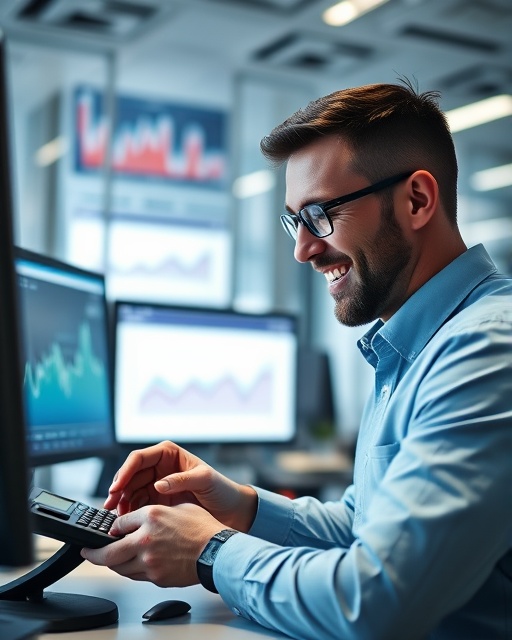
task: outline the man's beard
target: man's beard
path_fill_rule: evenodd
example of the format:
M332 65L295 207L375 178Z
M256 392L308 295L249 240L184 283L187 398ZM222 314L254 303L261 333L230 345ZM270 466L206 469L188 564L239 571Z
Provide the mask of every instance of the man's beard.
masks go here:
M391 302L393 288L401 273L410 262L412 250L396 221L392 202L384 201L381 210L381 224L375 240L367 251L361 249L356 252L356 259L352 268L357 264L359 281L355 283L351 290L334 297L335 303L335 317L341 323L347 326L358 326L374 321L383 313Z

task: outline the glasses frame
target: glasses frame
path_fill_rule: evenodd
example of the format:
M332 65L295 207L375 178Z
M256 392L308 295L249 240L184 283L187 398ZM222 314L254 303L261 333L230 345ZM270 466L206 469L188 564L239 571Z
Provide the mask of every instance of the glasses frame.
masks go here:
M326 201L318 203L312 203L304 207L296 214L289 212L282 214L280 218L283 227L289 236L295 241L297 236L298 227L299 223L303 224L311 234L318 238L325 238L332 234L334 230L332 219L327 212L330 209L334 208L361 198L384 189L410 177L416 171L409 171L400 173L348 194ZM326 220L329 224L330 230L325 233L317 230L311 223L307 216L307 210L311 207L316 207L320 208ZM290 222L294 225L290 228ZM291 231L293 227L295 234Z

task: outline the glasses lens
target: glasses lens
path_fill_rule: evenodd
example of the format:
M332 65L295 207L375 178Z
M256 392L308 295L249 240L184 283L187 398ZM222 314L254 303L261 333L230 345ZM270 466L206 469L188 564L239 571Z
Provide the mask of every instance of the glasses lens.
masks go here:
M282 214L281 217L281 222L283 227L289 236L294 240L296 240L297 235L298 219L294 216L289 215L291 214Z
M302 216L306 224L317 237L324 237L328 235L332 232L331 222L321 207L317 205L309 205L301 211Z

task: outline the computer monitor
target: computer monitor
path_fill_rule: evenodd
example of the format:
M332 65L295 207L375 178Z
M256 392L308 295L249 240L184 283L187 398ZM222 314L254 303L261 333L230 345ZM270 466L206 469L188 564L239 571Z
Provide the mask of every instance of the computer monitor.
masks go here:
M21 309L22 365L29 462L33 467L94 456L108 455L114 445L114 435L112 401L112 371L104 275L82 269L40 254L17 248L15 260Z
M225 444L286 443L296 436L297 323L293 316L279 313L248 314L227 310L181 307L125 301L117 301L115 305L115 363L114 386L116 437L118 443L138 446L155 443L167 439L183 444Z
M11 176L10 167L9 128L4 36L0 30L0 304L1 308L0 319L0 566L11 567L26 565L32 561L32 539L27 506L28 487L23 410L19 356L19 325L17 290L15 283L13 244L13 222Z

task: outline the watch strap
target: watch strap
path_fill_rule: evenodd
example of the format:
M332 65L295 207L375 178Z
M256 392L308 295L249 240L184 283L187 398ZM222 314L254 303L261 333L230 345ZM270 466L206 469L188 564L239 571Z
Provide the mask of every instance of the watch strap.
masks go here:
M238 531L231 529L225 529L213 535L203 550L196 563L197 574L200 582L206 589L214 593L218 593L213 580L213 564L218 553L223 544Z

